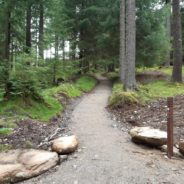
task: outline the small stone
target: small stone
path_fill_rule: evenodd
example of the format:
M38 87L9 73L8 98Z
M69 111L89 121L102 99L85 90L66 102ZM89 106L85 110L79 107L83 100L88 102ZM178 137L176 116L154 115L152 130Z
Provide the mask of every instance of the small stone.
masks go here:
M80 149L78 149L79 154L81 152L83 151Z
M177 171L179 169L173 168L172 167L172 171Z
M98 155L93 156L95 157L96 160L98 157Z
M158 172L156 172L157 177L159 175L161 174Z
M73 158L78 158L78 155L75 154L74 156L73 154Z
M166 155L164 155L164 158L168 159L168 156Z
M74 180L74 184L78 184L78 183L77 179L75 182Z
M121 128L121 131L125 132L127 130L125 128Z
M77 136L70 136L66 137L62 137L58 138L53 141L52 142L52 151L57 152L59 154L69 154L75 152L76 148L77 150L78 145L78 141L76 137Z
M153 168L157 167L153 164L151 165L149 166Z
M178 149L179 149L179 145L177 144L174 146Z
M117 128L117 125L115 124L110 125L114 128Z
M68 158L68 156L66 155L60 155L60 162L63 162L67 160Z
M77 165L73 165L73 168L76 169L77 167Z

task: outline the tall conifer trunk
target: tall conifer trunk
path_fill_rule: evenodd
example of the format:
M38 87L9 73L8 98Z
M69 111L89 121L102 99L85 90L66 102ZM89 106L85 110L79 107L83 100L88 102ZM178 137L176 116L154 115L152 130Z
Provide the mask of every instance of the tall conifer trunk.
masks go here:
M32 5L30 3L27 8L26 15L26 45L25 52L29 54L31 51L31 22L32 17L31 13L32 15L31 10Z
M166 19L166 24L167 36L170 41L171 41L171 0L166 0L166 6L167 6L169 11L167 16ZM167 54L165 62L165 66L170 66L171 58L171 51L169 50Z
M11 16L11 12L9 8L9 6L8 6L5 11L6 22L5 23L5 44L4 49L5 47L4 52L4 59L8 60L7 61L8 63L10 55L10 51L11 35L11 25L10 20Z
M121 0L121 4L120 21L120 60L121 65L120 74L121 80L124 85L124 87L125 91L130 90L134 90L136 87L135 71L136 43L136 27L135 18L136 20L135 13L135 0Z
M120 61L119 60L120 64L120 78L123 83L125 82L125 57L126 59L125 54L125 50L126 52L125 47L125 0L121 0L120 9L120 59L119 57Z
M44 50L43 45L44 47L43 43L44 35L44 9L43 2L40 3L40 9L39 7L40 11L39 26L39 55L41 59L44 59Z
M173 31L172 29L173 37L173 47L174 55L173 53L174 58L174 62L172 76L172 81L175 82L182 82L182 38L181 25L181 21L180 4L180 0L173 0L172 4L173 8L173 27L172 25Z

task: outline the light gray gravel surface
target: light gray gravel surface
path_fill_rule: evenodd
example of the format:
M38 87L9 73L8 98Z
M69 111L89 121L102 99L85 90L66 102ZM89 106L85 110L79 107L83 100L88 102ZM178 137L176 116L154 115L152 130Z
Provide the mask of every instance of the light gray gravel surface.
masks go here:
M21 183L24 184L184 184L184 161L175 159L169 160L159 151L153 149L149 149L145 147L141 147L131 143L129 135L125 132L120 131L115 125L116 124L109 116L105 108L107 104L108 98L111 92L109 82L105 80L101 80L101 81L94 91L84 97L80 103L76 107L72 113L71 118L72 122L69 127L74 134L78 136L80 144L78 152L68 158L68 160L64 162L54 170L38 177Z

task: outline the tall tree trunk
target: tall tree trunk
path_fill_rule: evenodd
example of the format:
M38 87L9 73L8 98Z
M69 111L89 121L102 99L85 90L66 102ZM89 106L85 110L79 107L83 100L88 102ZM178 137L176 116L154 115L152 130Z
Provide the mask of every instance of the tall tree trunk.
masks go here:
M167 36L170 41L171 41L171 0L166 0L166 5L168 8L169 12L166 18L166 22ZM166 57L165 66L167 66L165 67L170 66L171 58L171 51L169 50Z
M57 33L55 33L55 59L57 60L59 57L59 39Z
M27 8L26 17L26 45L25 52L29 54L31 51L31 22L32 16L31 9L32 5L29 4Z
M5 48L4 53L4 60L5 58L8 62L9 61L10 55L10 51L11 35L11 24L10 20L11 16L11 12L9 8L9 6L8 6L5 11L6 11L5 15L6 19L5 26L5 43L4 50Z
M43 45L44 47L43 43L44 35L44 9L43 2L41 2L40 5L40 11L39 26L39 55L41 59L44 59L44 50Z
M65 49L65 39L63 39L62 44L62 52L63 50L62 56L64 62L66 58L64 57L66 56Z
M4 98L5 100L9 95L10 94L8 80L9 82L9 78L10 66L11 68L10 63L10 52L11 36L11 9L9 5L8 4L5 8L5 19L6 19L5 23L4 32L5 36L4 45L4 51L3 58L5 63L5 67L4 80L5 78L4 85L5 83L4 87L5 91Z
M136 20L135 13L135 0L126 0L126 45L126 60L125 78L124 88L127 92L127 90L133 90L136 88L135 69L136 43L136 25L135 18Z
M180 0L173 0L172 7L173 5L173 31L172 29L173 37L173 47L174 55L173 53L174 58L174 62L172 76L172 81L175 82L182 82L182 38L181 25L181 21L180 4Z
M125 0L121 0L120 9L120 56L119 61L120 59L119 63L120 61L120 78L122 83L125 83L125 57L126 59L125 54L125 49L126 51L125 46Z

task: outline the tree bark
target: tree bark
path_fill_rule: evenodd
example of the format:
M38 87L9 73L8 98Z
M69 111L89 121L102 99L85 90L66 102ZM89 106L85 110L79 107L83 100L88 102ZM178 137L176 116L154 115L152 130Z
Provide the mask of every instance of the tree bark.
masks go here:
M126 49L126 56L125 63L126 61L125 74L125 80L124 87L125 91L130 90L135 90L136 86L135 72L135 68L136 44L136 34L135 9L135 0L126 0L126 41L125 45Z
M8 6L5 11L6 11L5 15L6 19L5 26L5 44L4 49L5 47L4 54L4 60L5 58L8 62L9 60L10 55L10 51L11 35L11 24L10 20L11 16L11 12L9 8L9 6Z
M65 50L65 40L63 38L62 45L62 52L63 50L62 56L64 62L66 58L65 55L66 55Z
M44 47L43 43L44 37L44 7L42 1L40 4L40 11L39 26L39 55L41 59L44 59L44 50L43 45Z
M170 42L171 40L171 0L166 0L166 5L170 11L167 17L166 18L166 24L167 36ZM166 67L170 66L171 58L171 51L169 50L166 57L165 64Z
M180 0L173 0L172 7L173 5L173 31L172 29L173 37L173 50L174 62L172 76L172 81L175 82L182 82L182 38L181 25L181 21L180 4Z
M58 60L59 58L59 38L56 32L55 35L55 59Z
M119 61L120 59L119 63L120 61L120 78L122 83L125 83L125 57L126 59L125 54L125 49L126 51L125 46L125 0L121 0L120 9L120 56Z
M31 10L32 5L29 4L27 8L26 17L26 45L25 52L29 54L30 54L31 50L31 21L32 17L31 13L32 15Z

